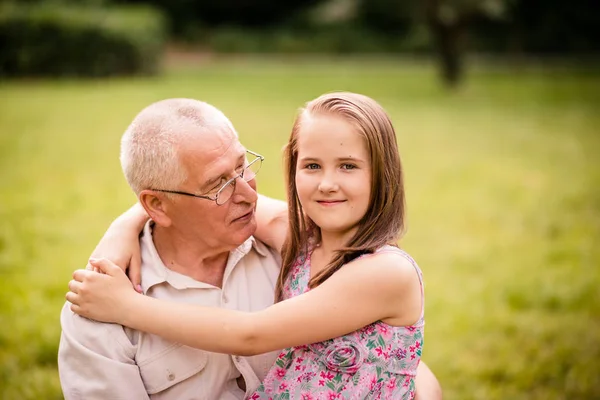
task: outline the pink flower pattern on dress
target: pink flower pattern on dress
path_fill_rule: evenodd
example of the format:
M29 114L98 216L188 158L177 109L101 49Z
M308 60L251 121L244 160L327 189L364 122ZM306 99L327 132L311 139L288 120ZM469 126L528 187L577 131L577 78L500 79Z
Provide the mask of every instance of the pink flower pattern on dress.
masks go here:
M403 327L394 327L378 321L349 334L334 339L282 350L263 383L248 399L293 400L299 399L314 400L346 399L351 400L374 399L395 399L410 400L414 398L415 390L414 378L422 353L424 320L423 315L414 325ZM309 290L308 285L310 266L310 251L305 255L299 257L288 276L284 290L284 298L290 298L301 294ZM415 268L422 282L421 271L412 258L405 252L395 247L385 246L377 252L396 252L409 260Z

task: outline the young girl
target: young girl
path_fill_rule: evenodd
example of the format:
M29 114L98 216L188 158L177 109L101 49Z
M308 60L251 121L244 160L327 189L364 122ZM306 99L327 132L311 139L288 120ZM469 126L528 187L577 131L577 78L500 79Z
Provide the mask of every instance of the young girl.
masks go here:
M283 221L269 224L271 245L282 249L283 263L275 294L277 303L263 311L251 313L162 301L135 293L122 270L106 260L96 265L105 275L84 271L75 274L81 282L74 283L77 289L66 294L74 312L96 320L116 323L209 351L243 355L257 354L284 348L262 384L249 399L363 399L367 398L410 399L414 398L414 380L423 347L423 288L420 270L410 256L396 246L404 224L404 192L401 166L394 129L384 110L373 100L365 96L349 93L334 93L324 95L308 103L297 117L285 152L289 211L289 229Z

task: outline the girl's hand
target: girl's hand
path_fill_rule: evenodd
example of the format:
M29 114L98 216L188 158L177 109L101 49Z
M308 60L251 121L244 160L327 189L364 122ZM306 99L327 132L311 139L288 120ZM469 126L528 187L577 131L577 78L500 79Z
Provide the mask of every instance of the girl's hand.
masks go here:
M98 244L91 257L98 259L102 258L110 260L124 271L127 271L131 283L135 290L141 293L141 252L139 242L139 234L148 219L148 215L138 202L133 207L117 218L111 225ZM96 271L90 262L85 269Z
M132 289L131 284L123 270L109 260L104 259L96 260L91 258L90 263L98 272L87 270L78 270L74 272L73 277L68 286L70 291L66 295L66 299L72 303L71 310L81 316L103 322L123 324L131 303L138 294Z

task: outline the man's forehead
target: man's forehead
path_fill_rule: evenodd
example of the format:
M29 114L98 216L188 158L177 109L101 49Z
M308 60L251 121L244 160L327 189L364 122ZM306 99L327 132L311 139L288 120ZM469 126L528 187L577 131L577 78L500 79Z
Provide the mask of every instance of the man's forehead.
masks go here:
M201 181L206 181L213 178L217 178L221 175L226 175L236 168L239 160L245 158L246 149L235 136L233 139L227 142L222 142L218 145L206 143L198 143L195 145L187 147L185 153L187 153L182 159L184 165L188 171L191 179Z
M187 157L192 157L198 159L206 159L208 160L219 157L233 151L244 152L245 150L234 133L230 129L207 132L199 132L188 135L181 143L180 147Z

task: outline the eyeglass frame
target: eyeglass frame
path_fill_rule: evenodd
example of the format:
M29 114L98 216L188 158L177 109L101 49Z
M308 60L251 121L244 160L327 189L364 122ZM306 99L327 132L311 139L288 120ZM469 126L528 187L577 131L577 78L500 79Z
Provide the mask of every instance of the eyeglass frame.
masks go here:
M226 189L228 185L234 185L235 190L235 183L239 177L240 178L244 179L244 173L254 164L259 160L261 164L261 167L265 157L261 155L250 150L246 150L246 152L256 157L255 159L242 169L240 173L230 179L221 186L214 196L206 195L199 195L187 192L181 191L170 190L162 189L150 189L150 190L167 193L183 195L198 198L210 200L215 202L219 206L224 205L231 197L221 204L218 203L218 199L221 192ZM245 181L248 182L253 179Z

